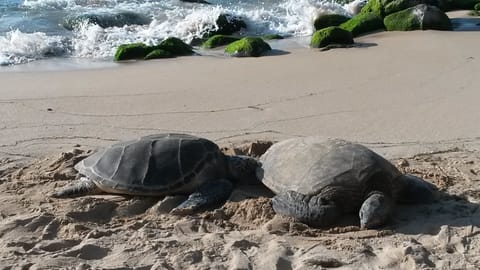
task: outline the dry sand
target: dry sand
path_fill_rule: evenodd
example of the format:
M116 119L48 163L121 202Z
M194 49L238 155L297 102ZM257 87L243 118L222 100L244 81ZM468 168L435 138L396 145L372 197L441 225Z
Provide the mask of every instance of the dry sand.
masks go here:
M480 161L479 88L480 61L478 32L446 32L425 31L406 33L379 33L356 39L365 47L322 51L297 49L283 55L243 59L228 59L216 57L188 57L144 63L129 63L106 69L36 72L0 73L0 265L4 269L323 269L480 269L480 263ZM420 176L437 185L444 194L433 205L399 206L390 225L380 230L360 230L353 216L347 225L326 230L314 229L274 214L262 190L237 190L222 208L189 217L179 218L164 213L168 203L157 204L158 199L104 195L61 200L48 198L51 191L72 181L75 176L72 165L92 149L121 140L158 132L186 132L210 138L227 147L256 139L278 140L295 136L318 135L325 137L339 137L363 143L384 155L406 172Z

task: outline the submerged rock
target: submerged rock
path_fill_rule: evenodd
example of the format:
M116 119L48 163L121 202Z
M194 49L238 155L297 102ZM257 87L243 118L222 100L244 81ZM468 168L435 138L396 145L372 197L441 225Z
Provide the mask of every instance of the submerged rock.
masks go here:
M385 28L384 26L382 17L377 13L372 12L370 13L361 13L353 17L349 20L341 24L339 27L346 30L350 31L354 37L358 36L358 35L378 30L382 30Z
M240 39L240 37L237 37L225 35L214 35L204 42L202 45L203 48L213 48L221 46L227 45Z
M189 55L193 54L193 50L191 46L185 43L181 40L177 38L173 37L169 37L163 41L159 45L153 46L149 46L145 44L141 43L123 44L118 47L114 57L114 61L128 60L135 59L146 59L144 60L159 58L166 58L180 56Z
M151 23L151 18L144 15L128 11L123 11L115 13L93 13L77 15L68 17L63 21L62 26L69 30L72 30L76 27L85 22L98 25L103 28L114 27L122 27L126 25L145 25Z
M338 14L324 14L317 17L314 22L314 26L316 30L318 30L332 26L338 26L343 23L349 20L350 18L346 16Z
M353 44L354 42L353 38L352 33L348 31L335 26L324 28L315 32L311 39L310 46L313 48L321 48L331 44Z
M245 37L228 45L225 49L225 54L236 57L256 57L260 56L266 52L272 50L269 44L265 42L262 38L256 37Z
M384 23L388 31L400 31L423 30L431 29L434 30L452 30L452 24L450 20L446 14L441 10L437 7L422 4L417 6L400 11L389 15L384 18Z

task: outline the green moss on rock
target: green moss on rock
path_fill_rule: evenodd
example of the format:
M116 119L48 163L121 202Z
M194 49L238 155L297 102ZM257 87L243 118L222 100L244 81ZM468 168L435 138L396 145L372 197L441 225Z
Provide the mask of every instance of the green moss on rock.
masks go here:
M114 56L114 61L128 60L133 59L142 59L148 54L156 48L154 48L146 45L142 43L133 43L131 44L123 44L118 47Z
M346 30L350 31L354 37L366 33L378 30L382 30L385 28L384 26L382 17L377 13L372 12L370 13L360 13L344 23L342 23L339 27Z
M174 37L170 37L162 41L158 46L158 48L172 53L173 55L178 56L189 55L193 54L193 48L189 45L185 43L181 40L178 38Z
M171 52L161 49L155 49L146 55L143 59L146 60L155 59L170 58L175 57Z
M335 26L324 28L315 32L312 36L310 44L311 48L321 48L331 44L353 44L354 42L353 37L351 32L340 28Z
M123 44L118 47L114 57L114 61L128 60L133 59L153 59L153 57L158 58L166 58L169 52L170 57L189 55L193 54L193 50L191 46L185 43L178 38L170 37L161 42L159 45L153 46L148 46L142 43ZM156 50L160 50L150 55L149 54Z
M216 35L211 37L202 44L202 47L205 48L213 48L221 46L227 45L240 39L239 37L230 36L224 35Z
M314 24L315 29L318 30L332 26L337 26L349 20L350 18L343 15L337 14L323 14L325 15L321 15L315 19Z
M270 50L272 50L268 43L265 42L262 38L254 37L245 37L228 45L225 49L225 53L228 55L238 57L257 57Z
M383 17L384 16L383 11L383 6L381 0L368 0L367 4L362 8L360 14L375 13Z
M400 31L423 30L431 29L434 30L452 30L452 25L450 20L446 14L437 7L422 4L417 6L400 11L389 15L385 17L384 22L385 26L388 31Z

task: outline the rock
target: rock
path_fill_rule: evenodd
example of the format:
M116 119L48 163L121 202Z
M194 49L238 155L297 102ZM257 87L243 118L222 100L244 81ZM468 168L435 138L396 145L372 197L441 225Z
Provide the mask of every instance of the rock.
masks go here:
M271 50L270 45L260 38L256 37L245 37L228 45L225 49L225 54L236 57L258 57L266 52Z
M144 59L165 58L169 55L171 57L189 55L193 54L193 50L191 46L185 43L181 40L177 38L173 37L169 37L163 41L158 45L154 46L149 46L145 44L141 43L123 44L118 47L114 57L114 61L128 60L135 59Z
M230 15L232 14L220 14L216 21L217 30L211 31L204 37L209 37L215 35L231 35L236 32L240 31L242 28L246 28L247 26L246 24L241 17Z
M193 48L189 45L185 43L181 40L178 38L174 37L170 37L162 41L157 47L156 45L156 49L162 49L171 53L176 56L180 56L189 55L193 54Z
M148 46L142 43L132 43L130 44L124 44L120 45L117 49L114 57L114 61L128 60L135 59L142 59L154 50L153 46Z
M349 20L350 18L346 16L338 14L324 14L317 17L314 22L314 26L316 30L320 30L331 26L338 26L343 23Z
M284 37L280 35L276 34L268 34L261 37L265 40L273 40L284 39Z
M349 20L341 24L339 27L346 30L350 31L354 37L366 33L378 30L383 30L384 26L382 17L376 13L360 13Z
M331 44L354 44L352 33L348 31L335 26L330 27L324 28L315 32L312 36L310 44L311 48L321 48Z
M240 39L239 37L230 36L226 35L214 35L204 42L202 45L203 48L209 48L209 49L221 46L227 45Z
M62 24L62 26L69 30L72 30L76 27L85 22L98 25L103 28L114 27L122 27L126 25L145 25L150 23L151 19L144 15L128 11L123 11L115 13L100 13L84 14L67 17Z
M436 6L443 11L457 10L459 9L468 10L472 10L479 1L477 0L369 0L366 5L362 8L361 13L368 13L373 12L379 14L383 17L396 12L419 5L424 4L432 6Z
M146 60L155 59L170 58L175 57L171 52L161 49L156 49L147 54L143 59Z
M441 10L438 7L421 4L414 7L403 10L389 15L384 18L384 23L388 31L400 31L423 30L431 29L434 30L452 30L452 25L450 20L446 14Z
M479 5L480 1L478 0L445 0L441 1L443 2L442 10L446 11L453 10L473 10L478 3Z

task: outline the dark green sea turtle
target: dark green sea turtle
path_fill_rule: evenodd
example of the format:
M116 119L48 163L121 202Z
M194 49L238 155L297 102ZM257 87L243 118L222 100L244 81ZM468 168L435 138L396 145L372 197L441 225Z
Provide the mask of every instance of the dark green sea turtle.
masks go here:
M323 227L335 223L341 215L351 213L359 213L361 228L371 228L383 225L390 216L396 202L419 203L432 201L434 196L434 187L429 183L410 175L404 175L388 161L365 146L341 140L323 140L317 137L306 137L286 140L275 144L260 158L262 166L257 169L257 177L277 195L272 200L272 206L277 213L295 218L302 222L315 226Z
M52 197L73 197L91 194L108 193L124 194L146 196L189 195L188 199L174 209L172 213L181 214L186 214L215 205L227 199L232 191L234 183L248 183L256 181L255 170L258 164L254 159L241 156L225 156L216 144L206 139L184 134L158 134L115 144L102 151L97 152L75 165L75 169L84 177L72 185L54 193Z

